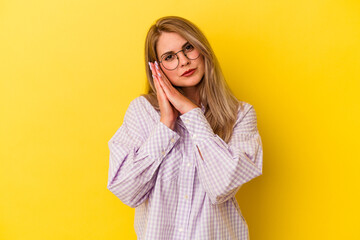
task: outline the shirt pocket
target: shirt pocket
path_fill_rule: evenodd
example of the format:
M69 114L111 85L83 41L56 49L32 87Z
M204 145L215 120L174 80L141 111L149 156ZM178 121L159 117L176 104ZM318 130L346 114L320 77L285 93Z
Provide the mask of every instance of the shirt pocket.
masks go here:
M162 163L160 164L157 178L161 181L168 181L172 180L179 175L179 173L182 161L183 156L182 153L179 148L174 146L174 148L166 155L162 161Z

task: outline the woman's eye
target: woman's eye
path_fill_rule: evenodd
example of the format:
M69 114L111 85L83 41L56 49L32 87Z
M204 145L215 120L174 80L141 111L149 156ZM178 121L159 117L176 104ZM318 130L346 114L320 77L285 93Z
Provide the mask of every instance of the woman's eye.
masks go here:
M173 60L174 56L173 55L170 55L166 56L164 60L166 61L170 61Z
M188 51L193 49L194 47L190 44L188 45L184 48Z

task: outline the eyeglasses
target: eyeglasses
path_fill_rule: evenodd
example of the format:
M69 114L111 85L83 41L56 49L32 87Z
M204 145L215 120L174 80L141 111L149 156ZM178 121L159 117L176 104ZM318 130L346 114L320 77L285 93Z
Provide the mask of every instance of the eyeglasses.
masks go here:
M177 68L179 64L179 58L177 54L180 52L184 52L183 53L189 60L193 60L197 59L200 55L200 52L193 46L189 43L186 45L185 45L183 49L175 53L168 53L164 55L161 59L160 64L161 62L162 66L168 70L173 70ZM176 59L175 57L176 55Z

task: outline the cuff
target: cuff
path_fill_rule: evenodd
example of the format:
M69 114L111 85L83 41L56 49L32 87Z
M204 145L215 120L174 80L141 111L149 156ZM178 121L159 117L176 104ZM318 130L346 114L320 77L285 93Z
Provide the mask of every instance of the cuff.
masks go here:
M155 126L147 139L143 144L139 150L140 153L144 154L144 156L149 156L157 161L161 161L172 148L180 137L180 135L168 127L160 121L159 121L156 126ZM143 158L142 157L136 159L138 159L139 160Z
M197 107L179 116L185 125L190 134L190 135L194 140L199 141L203 141L210 137L215 137L215 135L203 112L201 108Z

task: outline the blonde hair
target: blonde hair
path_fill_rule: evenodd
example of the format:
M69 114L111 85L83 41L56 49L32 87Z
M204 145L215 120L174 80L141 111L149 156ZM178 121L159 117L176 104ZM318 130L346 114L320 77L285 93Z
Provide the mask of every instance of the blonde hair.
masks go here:
M226 82L217 59L207 39L197 26L188 20L177 16L167 16L159 19L151 26L147 34L145 44L145 64L147 79L147 94L142 94L151 104L159 112L159 105L157 99L155 86L152 77L152 73L147 62L159 61L156 51L156 44L162 32L176 32L196 48L197 48L204 57L205 71L204 75L199 85L200 102L205 106L205 116L214 132L227 143L231 138L235 122L236 122L239 105L243 110L243 104L233 94ZM182 87L174 86L178 91L184 95Z

